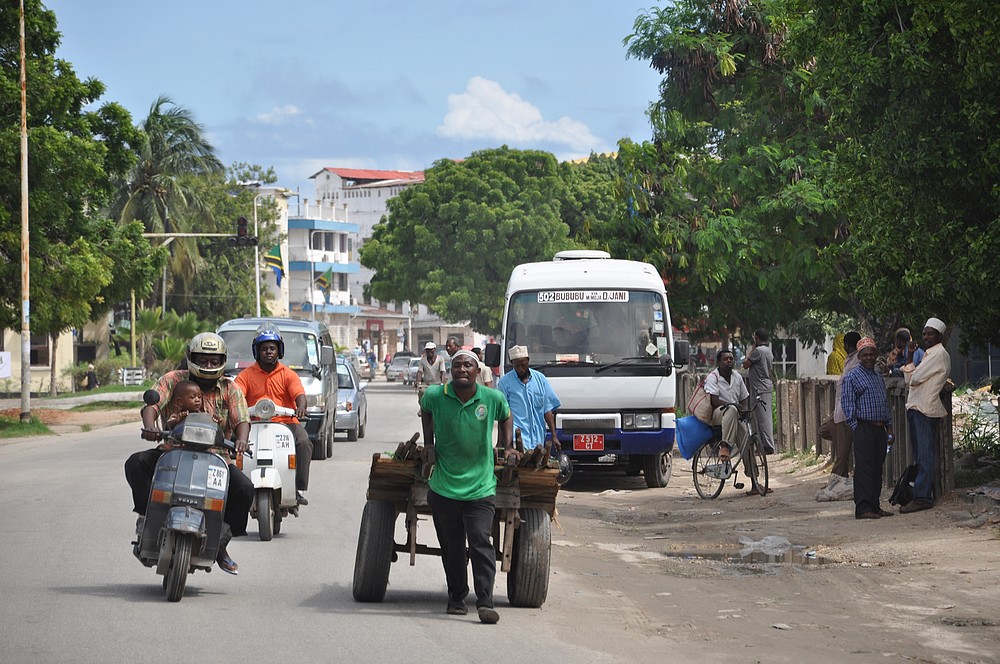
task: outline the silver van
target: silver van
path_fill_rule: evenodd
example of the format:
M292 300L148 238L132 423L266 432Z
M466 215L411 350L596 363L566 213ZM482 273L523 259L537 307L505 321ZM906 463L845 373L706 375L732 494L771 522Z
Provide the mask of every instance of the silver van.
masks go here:
M337 401L337 378L333 343L327 326L320 321L277 317L246 317L226 321L216 331L226 341L228 354L225 374L233 378L243 369L256 363L252 351L252 342L259 325L270 323L278 328L285 346L284 356L280 361L296 371L301 380L307 396L307 419L302 423L314 445L313 460L323 460L332 455Z

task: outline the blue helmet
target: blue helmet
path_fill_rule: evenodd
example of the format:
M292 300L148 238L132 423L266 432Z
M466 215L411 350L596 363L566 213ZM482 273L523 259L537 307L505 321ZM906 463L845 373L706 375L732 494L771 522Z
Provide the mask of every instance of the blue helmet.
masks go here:
M283 358L284 352L284 343L277 328L272 324L266 323L259 326L255 333L255 336L252 342L252 353L255 360L259 360L258 345L264 342L276 342L278 346L278 359Z

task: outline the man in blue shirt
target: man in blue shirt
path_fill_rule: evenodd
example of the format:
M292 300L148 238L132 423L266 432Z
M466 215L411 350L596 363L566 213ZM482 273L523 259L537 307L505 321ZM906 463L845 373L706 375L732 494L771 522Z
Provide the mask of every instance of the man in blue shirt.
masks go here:
M530 368L527 346L513 346L507 351L514 370L507 373L497 381L496 388L504 394L509 404L513 419L513 425L521 430L524 447L526 451L545 444L546 425L552 437L552 455L556 454L560 448L557 436L554 412L561 404L546 377L541 373Z
M841 394L841 404L848 424L853 432L853 446L855 462L854 493L856 519L876 519L894 514L879 507L887 445L893 442L892 423L884 381L875 370L878 354L874 340L868 336L857 343L859 365L844 376Z

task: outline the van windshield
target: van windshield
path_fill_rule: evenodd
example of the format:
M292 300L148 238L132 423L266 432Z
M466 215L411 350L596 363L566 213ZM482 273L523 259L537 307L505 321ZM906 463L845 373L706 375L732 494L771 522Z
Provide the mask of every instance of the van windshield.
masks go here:
M557 291L528 291L518 293L511 298L508 309L504 342L505 349L517 345L527 346L532 366L556 362L567 363L605 364L632 357L655 359L668 353L669 320L662 295L655 292L632 290L561 290Z
M310 370L312 366L319 365L319 347L316 335L300 332L288 332L282 331L281 335L285 348L284 356L280 361L295 370ZM256 332L252 330L228 330L220 333L227 345L227 363L225 368L226 372L238 371L254 364L255 360L252 351L252 342Z

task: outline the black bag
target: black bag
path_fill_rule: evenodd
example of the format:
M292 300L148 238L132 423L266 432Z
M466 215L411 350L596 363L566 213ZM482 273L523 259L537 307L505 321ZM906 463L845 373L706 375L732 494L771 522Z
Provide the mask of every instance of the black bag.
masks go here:
M905 505L909 503L913 500L913 487L918 471L917 464L914 463L906 467L897 481L894 489L889 499L890 505Z

